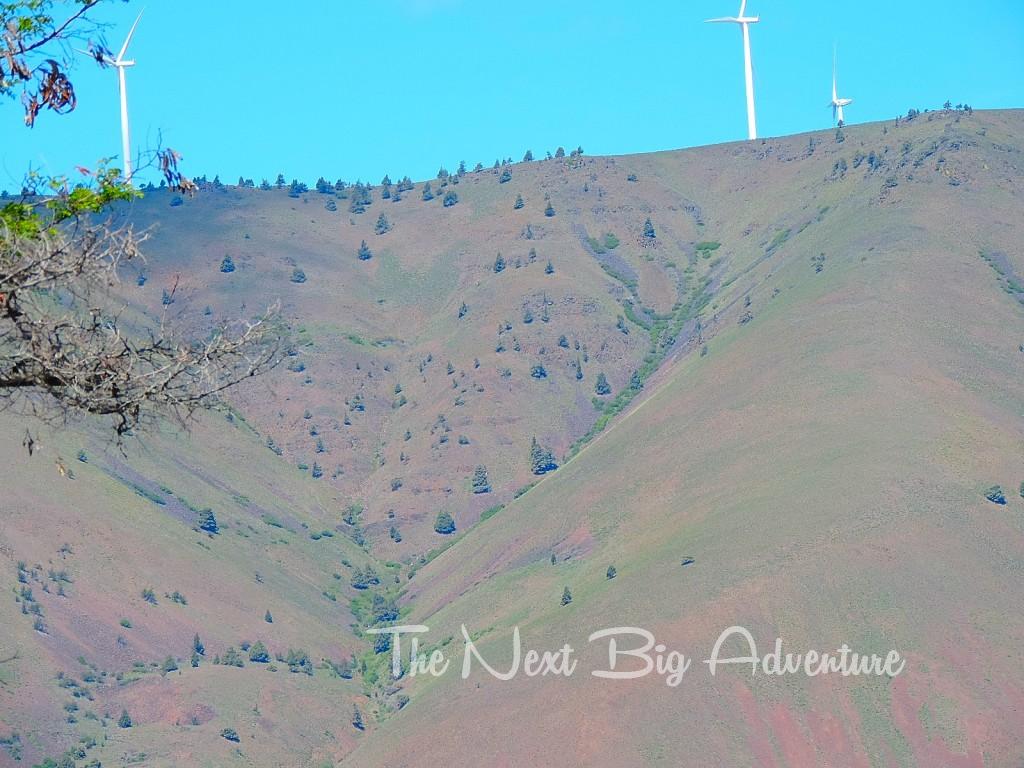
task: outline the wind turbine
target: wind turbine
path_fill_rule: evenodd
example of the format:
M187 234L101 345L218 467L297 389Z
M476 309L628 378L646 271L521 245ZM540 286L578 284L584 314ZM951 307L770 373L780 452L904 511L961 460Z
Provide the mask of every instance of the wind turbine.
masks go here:
M832 106L834 125L841 127L844 125L844 118L843 107L852 103L853 99L847 98L837 98L837 82L836 67L837 55L834 48L833 74L832 85L832 97L828 106Z
M749 25L760 21L758 16L751 17L745 16L745 8L747 0L741 0L739 12L737 17L725 17L706 20L706 23L735 23L741 26L743 39L748 131L748 136L750 140L756 139L756 123L754 97L752 64L751 59L749 31Z
M120 113L122 145L123 173L125 179L129 184L132 179L132 159L130 145L130 133L127 103L126 80L126 69L135 65L135 60L124 59L126 52L136 28L142 16L142 11L132 25L121 48L116 57L111 57L102 47L92 51L80 51L95 58L104 64L115 67L118 73L120 100Z

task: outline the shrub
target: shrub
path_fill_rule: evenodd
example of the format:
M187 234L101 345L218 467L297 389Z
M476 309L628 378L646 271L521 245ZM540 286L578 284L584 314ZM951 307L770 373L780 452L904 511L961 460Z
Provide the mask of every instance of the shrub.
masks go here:
M999 485L994 485L985 491L984 496L989 501L1001 505L1006 505L1006 500L1003 491Z
M119 623L121 627L128 629L132 629L132 624L130 620L126 618L122 618Z
M531 372L531 376L536 379L543 379L547 377L547 372L543 365L537 364L532 367Z
M444 535L452 534L456 529L455 521L449 512L443 510L438 513L434 526L435 532Z
M225 739L231 742L236 743L240 742L240 738L236 730L232 728L224 728L221 732L221 736Z
M545 216L550 218L555 216L555 210L549 201L544 212Z
M365 240L363 240L358 251L357 255L359 260L366 261L372 258L372 252L368 246Z
M146 588L142 590L141 595L142 599L151 604L156 605L157 603L157 599L154 591L150 588Z
M162 672L167 673L175 671L179 669L178 665L176 661L173 657L169 656L168 655L161 666Z
M306 282L307 278L303 270L298 267L294 268L290 279L292 283L301 284Z

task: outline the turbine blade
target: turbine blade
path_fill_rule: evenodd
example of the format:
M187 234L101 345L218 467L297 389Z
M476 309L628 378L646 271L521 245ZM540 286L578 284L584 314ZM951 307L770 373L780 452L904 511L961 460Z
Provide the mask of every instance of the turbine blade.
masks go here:
M747 0L741 0L741 4L740 9L738 15L738 17L743 18L745 15L745 7Z
M727 22L738 23L738 19L731 17L722 17L718 18L708 19L704 23L723 23Z
M117 61L121 61L123 58L129 45L136 28L142 16L143 10L138 16L130 29L122 47L116 57Z

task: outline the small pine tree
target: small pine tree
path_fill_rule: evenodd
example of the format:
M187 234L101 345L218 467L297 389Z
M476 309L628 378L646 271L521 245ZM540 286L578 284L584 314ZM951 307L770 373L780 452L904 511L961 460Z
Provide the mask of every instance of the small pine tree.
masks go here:
M473 494L483 494L491 492L491 486L489 482L486 466L482 465L477 465L472 479Z
M123 729L127 729L132 727L133 723L131 718L128 713L126 709L123 709L121 714L118 720L118 726Z
M634 391L638 391L643 389L643 384L641 376L639 371L634 371L630 379L630 388Z
M270 660L270 656L265 646L261 641L258 641L249 648L249 660L254 663L268 663Z
M494 263L493 269L495 273L499 273L503 271L506 267L506 263L503 257L500 252L499 252Z
M643 233L644 237L650 239L654 239L656 236L655 230L650 218L647 218L644 224Z
M358 251L358 260L366 261L372 258L372 252L368 246L365 240L363 240Z
M375 233L378 235L382 235L390 231L391 227L390 223L384 213L381 213L375 225Z
M234 272L236 268L233 260L230 255L225 255L221 263L220 268L221 273L229 273Z
M536 475L542 475L548 472L555 470L558 466L551 451L543 448L534 436L532 440L530 451L531 472Z
M455 521L449 512L443 510L439 512L435 521L434 529L438 534L447 535L453 533L456 529Z
M545 216L550 218L555 216L555 210L549 201L544 212Z
M534 160L533 151L528 149L524 155L523 162L530 162Z
M357 705L353 705L352 726L361 732L365 729L365 725L362 714Z
M554 273L554 269L553 264L551 260L549 260L545 268L545 274L550 275Z
M431 185L429 181L427 181L424 186L422 193L422 199L425 201L429 201L433 199L434 195L431 189Z
M611 393L611 388L605 374L602 372L598 374L595 386L595 391L597 395L604 396Z
M301 284L306 282L307 278L304 272L301 268L295 267L291 276L290 281L297 284Z
M169 656L168 655L161 666L162 672L167 673L173 672L178 670L178 665L176 661L173 657Z
M500 175L499 179L499 183L506 183L511 180L512 176L510 169L506 167Z
M198 528L209 533L214 534L219 533L219 526L213 512L210 508L206 508L198 513Z
M193 651L201 656L205 655L205 647L201 640L197 632L193 639Z
M443 207L447 208L452 207L457 204L459 199L457 193L453 190L448 190L445 194L442 201Z
M560 600L562 606L565 606L571 603L573 598L570 590L568 586L565 586L562 594L561 601Z
M517 194L516 199L513 206L514 210L519 210L523 208L525 204L521 194Z
M609 565L606 574L606 578L610 580L615 578L617 574L617 571L614 565Z
M468 312L468 307L464 301L460 307L458 312L458 316L460 319L466 316Z
M264 619L267 624L272 624L274 620L270 610L268 608L265 613Z

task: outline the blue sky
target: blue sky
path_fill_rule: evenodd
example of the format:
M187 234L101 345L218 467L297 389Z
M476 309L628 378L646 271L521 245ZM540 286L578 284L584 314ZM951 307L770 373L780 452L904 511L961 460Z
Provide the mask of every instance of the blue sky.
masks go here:
M181 151L189 175L208 174L232 183L240 176L273 179L278 172L310 182L321 176L378 182L383 175L431 178L440 165L483 162L581 145L588 154L633 153L734 140L745 137L741 38L737 26L702 24L703 18L736 14L738 0L613 1L532 0L504 3L488 0L297 0L291 3L193 0L150 0L129 53L139 63L127 73L134 148L163 144ZM856 99L847 112L848 123L892 118L910 107L935 108L947 99L981 108L1024 107L1024 16L1018 0L934 1L749 0L747 11L763 20L751 30L760 135L779 135L827 127L833 41L839 44L840 94ZM120 152L116 74L84 62L77 69L78 110L64 118L45 113L32 131L23 127L18 102L0 102L0 187L17 188L28 166L56 175ZM107 45L116 51L141 2L103 4L96 17L110 22Z

